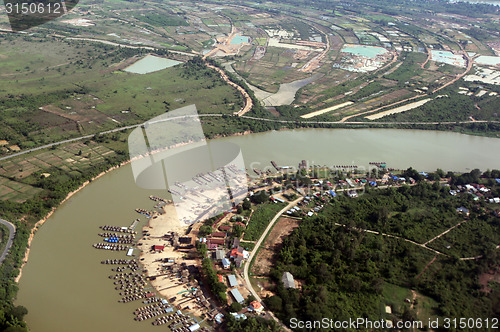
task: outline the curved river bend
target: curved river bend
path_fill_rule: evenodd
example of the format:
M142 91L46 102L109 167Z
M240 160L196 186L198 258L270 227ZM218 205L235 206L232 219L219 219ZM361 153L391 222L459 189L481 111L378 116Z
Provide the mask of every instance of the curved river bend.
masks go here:
M105 175L87 186L62 205L38 231L31 246L31 252L20 282L17 303L26 306L29 312L26 318L32 332L97 332L104 331L145 332L162 330L147 322L134 322L132 312L141 304L137 301L125 304L116 303L120 297L108 275L112 274L110 265L101 265L100 261L107 258L124 258L126 254L97 250L91 247L92 243L98 242L98 225L107 224L127 226L139 215L134 212L134 208L150 208L154 203L148 199L149 194L166 197L164 192L140 189L134 184L130 164ZM367 167L370 161L386 161L389 167L404 169L411 166L419 170L432 171L436 169L463 171L476 168L485 169L500 168L500 139L471 136L445 132L381 129L307 129L301 130L271 132L220 139L240 145L248 168L252 167L259 168L270 167L270 160L276 161L278 165L296 166L303 158L311 164L330 165L355 165Z

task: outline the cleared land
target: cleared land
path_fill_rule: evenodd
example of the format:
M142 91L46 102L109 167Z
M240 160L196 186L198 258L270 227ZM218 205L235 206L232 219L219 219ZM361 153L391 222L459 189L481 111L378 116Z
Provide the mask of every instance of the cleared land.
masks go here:
M317 111L306 114L301 116L301 118L306 118L306 119L314 117L320 115L339 109L353 104L355 102L349 101L348 102L344 102L344 103L329 107L322 110Z
M388 115L395 114L408 111L415 108L419 107L432 100L432 98L427 98L422 100L402 106L389 110L374 114L374 115L364 117L370 120L374 120L379 119Z
M264 242L260 248L258 253L252 266L252 274L260 276L267 276L271 270L275 263L275 255L281 249L281 245L284 239L290 235L292 231L298 227L300 223L300 220L285 217L281 217L276 223Z

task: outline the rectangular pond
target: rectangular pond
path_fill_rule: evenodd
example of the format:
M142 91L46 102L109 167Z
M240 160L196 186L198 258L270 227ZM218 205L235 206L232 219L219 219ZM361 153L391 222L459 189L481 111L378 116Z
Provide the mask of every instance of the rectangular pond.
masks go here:
M147 56L138 61L123 70L126 72L141 74L145 74L157 71L177 65L183 62L181 62L169 59L151 55L147 55Z
M342 48L341 52L348 53L356 55L358 55L370 58L374 58L387 52L388 51L384 48L375 46L355 45L346 45Z
M453 52L447 51L431 50L431 57L433 61L444 63L451 65L460 67L464 67L466 66L466 62L462 55L456 54L451 53Z
M484 65L490 65L495 66L500 64L500 57L496 56L480 56L474 60L476 63Z
M239 34L237 34L231 39L230 44L233 45L238 45L243 43L247 43L248 44L250 40L250 38L246 36L242 36Z

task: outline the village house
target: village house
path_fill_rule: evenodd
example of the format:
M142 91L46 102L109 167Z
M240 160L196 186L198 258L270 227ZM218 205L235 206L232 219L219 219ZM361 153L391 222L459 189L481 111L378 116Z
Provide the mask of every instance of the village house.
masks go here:
M470 213L468 209L462 206L458 208L457 207L456 212L462 214L466 216L469 216Z
M286 289L287 288L296 288L293 276L290 272L284 272L282 276L282 281Z
M260 302L256 301L252 301L250 304L249 309L251 311L258 313L262 312L264 308Z

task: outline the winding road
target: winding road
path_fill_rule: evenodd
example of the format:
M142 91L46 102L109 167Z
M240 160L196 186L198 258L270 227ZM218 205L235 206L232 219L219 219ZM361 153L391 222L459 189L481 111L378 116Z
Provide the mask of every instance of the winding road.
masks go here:
M4 225L8 228L9 232L9 238L7 243L0 257L0 265L2 264L10 249L13 243L13 240L15 235L16 229L15 225L5 220L1 219L0 218L0 223Z
M275 223L284 212L288 210L294 206L304 198L301 197L291 202L285 207L276 214L270 222L265 230L255 245L254 249L251 252L247 261L244 266L244 273L243 271L245 281L250 292L254 296L256 300L262 303L262 300L255 290L250 282L249 275L249 268L255 255L256 255L260 246L265 239L268 233L273 227ZM282 327L289 331L276 316L270 311L268 311L269 315Z

